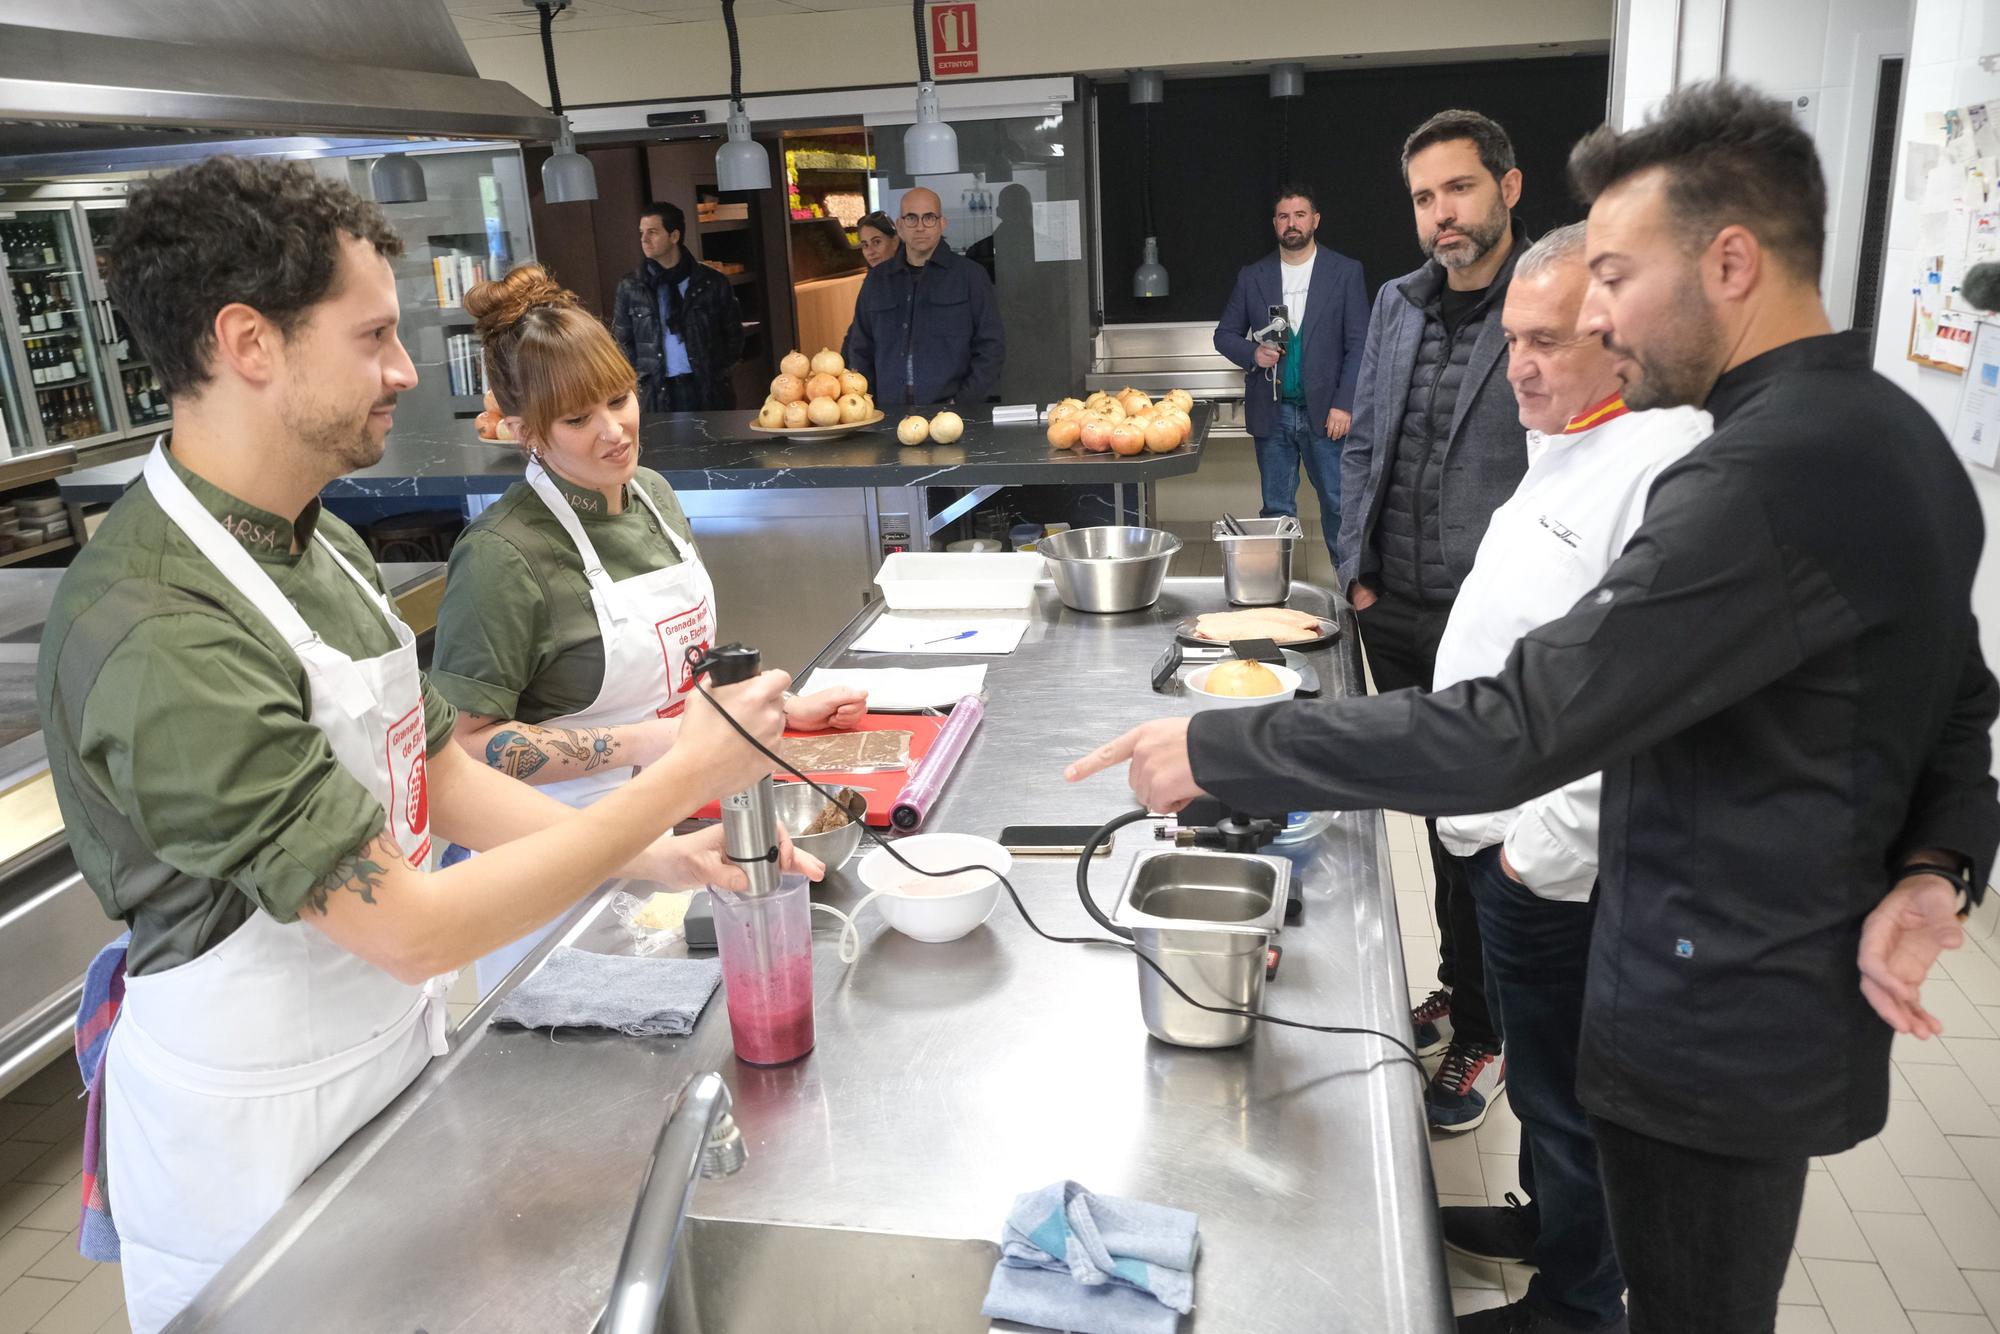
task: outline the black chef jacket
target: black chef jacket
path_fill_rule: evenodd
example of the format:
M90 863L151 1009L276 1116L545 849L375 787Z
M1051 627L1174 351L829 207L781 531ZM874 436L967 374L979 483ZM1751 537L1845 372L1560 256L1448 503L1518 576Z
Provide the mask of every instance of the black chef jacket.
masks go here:
M1717 431L1656 481L1642 526L1600 584L1566 615L1522 638L1500 674L1445 689L1196 715L1189 735L1195 780L1207 791L1249 811L1387 806L1433 817L1502 809L1602 768L1599 908L1588 973L1578 1084L1585 1106L1615 1123L1681 1145L1748 1158L1832 1154L1876 1133L1886 1120L1891 1032L1861 996L1856 955L1862 920L1884 895L1903 853L1933 846L1969 856L1983 886L2000 832L1988 743L2000 693L1983 661L1968 600L1984 532L1972 486L1936 425L1915 402L1871 371L1861 334L1794 341L1724 374L1707 403Z

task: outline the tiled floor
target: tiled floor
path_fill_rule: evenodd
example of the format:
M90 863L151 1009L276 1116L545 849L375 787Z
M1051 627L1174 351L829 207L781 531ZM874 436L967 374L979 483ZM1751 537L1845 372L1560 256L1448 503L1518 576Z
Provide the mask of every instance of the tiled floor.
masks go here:
M121 1279L117 1264L95 1264L76 1255L76 1231L79 1221L83 1109L74 1061L61 1058L0 1103L0 1334L127 1334Z
M1814 1160L1777 1326L1779 1334L1994 1334L2000 1327L2000 963L1969 939L1964 949L1946 955L1925 988L1926 1000L1946 1023L1946 1038L1926 1043L1897 1039L1890 1120L1882 1135L1833 1158ZM1432 1159L1441 1203L1496 1203L1515 1190L1519 1130L1504 1098L1476 1132L1432 1139ZM1414 1000L1434 986L1437 956L1430 864L1420 821L1392 812L1387 822L1405 957ZM1527 1274L1519 1267L1451 1257L1449 1277L1460 1313L1514 1299L1524 1292Z

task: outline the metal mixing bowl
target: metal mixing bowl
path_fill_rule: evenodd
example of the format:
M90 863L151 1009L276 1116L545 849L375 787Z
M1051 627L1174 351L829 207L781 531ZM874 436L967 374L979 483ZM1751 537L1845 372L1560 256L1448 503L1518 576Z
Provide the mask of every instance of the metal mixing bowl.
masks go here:
M822 834L802 836L796 832L812 825L826 805L826 799L804 783L784 782L774 785L774 813L781 824L791 833L794 846L820 859L830 871L843 865L856 849L862 839L862 823L867 803L865 794L851 787L838 789L843 805L852 817L849 823Z
M1149 607L1158 599L1171 559L1182 548L1181 540L1169 532L1139 527L1103 526L1068 530L1039 540L1036 547L1045 558L1060 599L1070 609L1095 613L1121 613Z

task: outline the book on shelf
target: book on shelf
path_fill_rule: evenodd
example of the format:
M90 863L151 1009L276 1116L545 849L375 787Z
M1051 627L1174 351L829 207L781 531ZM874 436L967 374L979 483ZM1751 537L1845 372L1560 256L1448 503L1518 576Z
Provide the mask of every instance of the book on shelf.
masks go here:
M457 334L447 338L447 366L451 393L455 396L483 396L488 389L482 346L478 338L471 334Z
M465 293L473 286L486 280L484 260L468 254L454 254L432 258L434 279L439 307L446 309L461 308Z

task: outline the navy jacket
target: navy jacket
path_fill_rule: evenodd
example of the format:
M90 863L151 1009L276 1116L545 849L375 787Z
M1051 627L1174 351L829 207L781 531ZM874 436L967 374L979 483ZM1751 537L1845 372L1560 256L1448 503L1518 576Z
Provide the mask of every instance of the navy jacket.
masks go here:
M1352 412L1370 313L1361 263L1323 245L1319 246L1306 303L1304 383L1309 421L1321 432L1331 408ZM1212 337L1216 350L1245 371L1245 424L1250 435L1260 437L1275 433L1277 414L1270 378L1277 372L1255 365L1256 344L1245 335L1269 323L1269 307L1283 303L1282 262L1276 251L1242 269Z
M951 402L967 405L983 404L997 392L1004 358L1004 336L990 278L981 266L941 244L924 266L910 266L903 251L869 271L857 296L854 320L843 346L848 367L867 377L877 405L884 408Z

